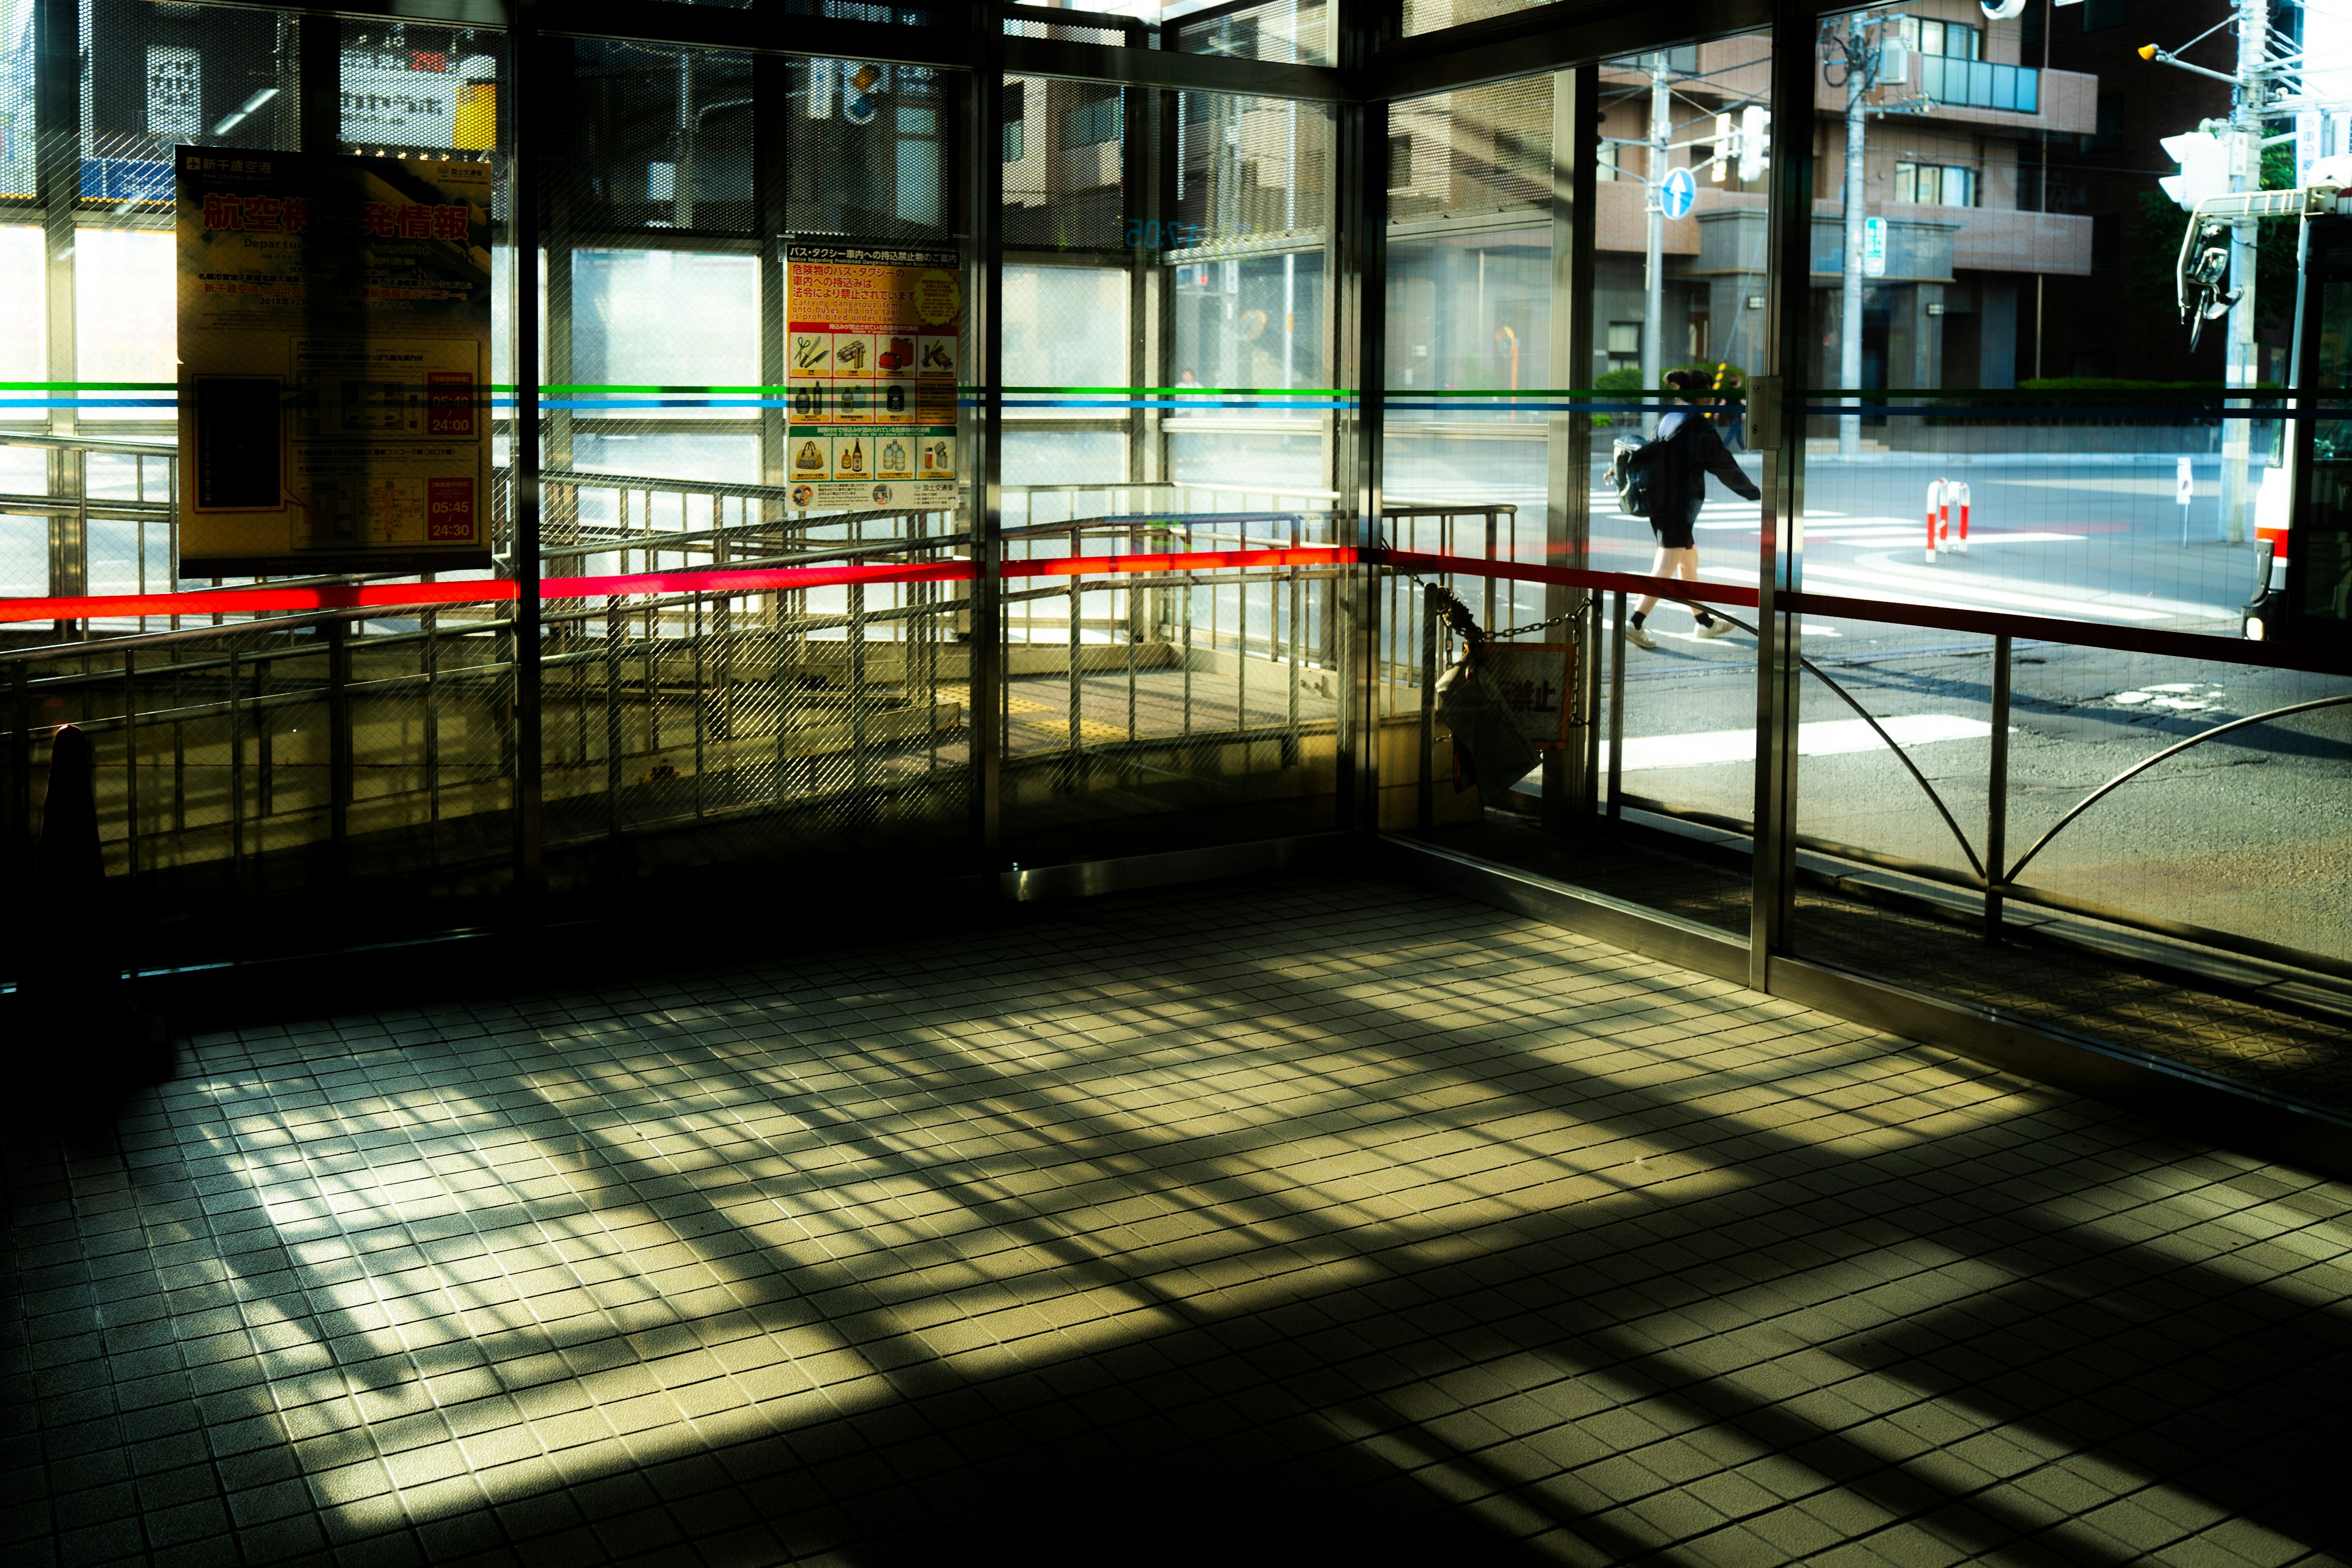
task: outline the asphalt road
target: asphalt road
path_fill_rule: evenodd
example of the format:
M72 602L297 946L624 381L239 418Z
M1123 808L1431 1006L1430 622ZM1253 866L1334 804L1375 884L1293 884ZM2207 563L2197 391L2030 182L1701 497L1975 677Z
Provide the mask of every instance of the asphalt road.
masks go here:
M2020 879L2105 903L2352 959L2352 702L2253 725L2199 744L2135 777L2063 829ZM1979 857L1986 851L1992 658L1986 640L1935 635L1849 637L1834 626L1808 628L1807 651L1821 673L1807 677L1800 721L1800 829L1818 837L1967 870L1969 860L1920 784L1829 685L1833 680L1900 742ZM2011 864L2092 790L2166 748L2240 718L2315 698L2352 694L2352 681L2245 667L2020 642L2013 654L2007 849ZM1624 788L1633 794L1746 817L1753 814L1754 648L1744 633L1705 644L1664 626L1657 651L1630 650L1626 680Z
M2221 543L2218 460L2196 458L2191 505L2177 503L2173 457L1971 456L1944 459L1905 454L1809 461L1801 539L1805 584L1832 595L2234 637L2257 570L2253 546ZM2232 731L2155 766L2087 810L2039 853L2021 879L2101 902L2352 959L2352 703ZM1811 835L1967 870L1969 855L1899 760L1826 682L1832 679L1894 734L1979 857L1986 852L1991 639L1880 622L1808 618L1801 639L1821 677L1807 676L1801 721L1800 827ZM2166 659L2020 640L2013 668L2007 850L2011 863L2074 805L2108 780L2178 742L2278 706L2352 692L2352 681L2189 659ZM1754 645L1747 633L1701 642L1686 610L1667 605L1648 621L1660 648L1629 652L1623 787L1632 794L1746 818L1753 815ZM1759 574L1759 511L1712 481L1696 535L1706 580L1752 586ZM1596 566L1646 572L1654 548L1645 522L1622 516L1597 469L1591 497ZM1970 490L1970 552L1926 560L1924 510L1928 479L1964 477ZM1533 559L1543 507L1536 475L1497 466L1451 474L1453 489L1521 503L1521 549ZM1449 479L1429 464L1391 478L1404 494ZM1527 588L1511 618L1539 618L1540 590Z

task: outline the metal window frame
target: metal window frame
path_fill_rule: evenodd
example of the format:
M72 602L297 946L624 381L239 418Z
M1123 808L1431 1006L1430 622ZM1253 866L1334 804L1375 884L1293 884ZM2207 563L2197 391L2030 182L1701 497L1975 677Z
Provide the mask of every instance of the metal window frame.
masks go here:
M585 0L558 9L507 0L394 0L330 6L211 3L313 17L503 29L510 37L504 112L515 198L511 240L519 257L539 249L547 192L560 181L563 136L534 123L531 106L562 100L572 39L600 38L781 58L856 58L940 68L959 85L941 109L965 141L966 208L957 217L974 271L974 340L982 393L974 423L974 466L985 568L974 597L975 709L989 713L1002 677L995 630L1002 490L1002 268L1009 259L1001 213L1000 84L1012 75L1333 105L1332 371L1360 396L1335 430L1332 480L1351 501L1357 543L1373 545L1382 505L1385 219L1391 101L1593 64L1606 58L1765 27L1801 46L1824 7L1768 0L1709 0L1678 10L1564 3L1404 38L1398 0L1335 0L1331 66L1268 61L1164 49L1159 29L1125 18L992 3L924 8L929 21L898 26L803 15L770 0L742 9ZM563 440L572 421L541 410L534 377L522 375L515 419L515 569L526 587L516 618L518 765L528 776L541 743L536 574L538 439ZM1366 567L1350 577L1341 619L1355 674L1339 747L1342 819L1369 829L1378 819L1368 652L1378 636L1379 599ZM78 146L68 134L43 216L52 229L52 359L69 368L72 356L68 247L79 182L62 159ZM772 243L756 237L600 230L571 240L629 249L692 249L760 256L763 301L772 287ZM518 366L541 363L542 288L561 295L565 279L517 267L511 327ZM993 868L1001 828L991 725L975 725L975 839L986 869ZM542 874L537 782L522 775L516 782L516 884L529 890ZM337 69L336 28L305 26L300 75L307 88ZM1122 36L1118 44L1006 36L1008 20L1097 28ZM305 142L328 145L337 138L333 89L304 93ZM1784 441L1777 494L1795 505L1801 453ZM692 422L695 430L752 428L772 446L770 418ZM1784 708L1769 681L1759 691L1759 716L1770 733ZM1771 581L1796 586L1794 554L1772 563ZM1801 295L1782 301L1783 328L1801 323ZM73 0L47 0L42 14L74 20ZM1810 68L1810 47L1789 47L1774 57ZM562 358L561 323L549 323L545 347ZM1758 949L1768 952L1782 933L1759 927ZM57 41L48 76L75 55ZM52 98L79 86L49 81Z

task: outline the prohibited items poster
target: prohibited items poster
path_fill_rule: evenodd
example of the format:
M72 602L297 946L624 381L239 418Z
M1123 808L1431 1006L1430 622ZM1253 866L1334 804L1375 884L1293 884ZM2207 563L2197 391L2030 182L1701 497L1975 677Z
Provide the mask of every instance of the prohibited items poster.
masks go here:
M787 399L786 482L798 507L936 508L954 505L957 478L956 402L962 311L958 258L950 251L797 243L787 246Z
M180 147L176 149L180 446L188 461L183 482L181 572L184 577L474 569L490 564L490 170L487 163Z

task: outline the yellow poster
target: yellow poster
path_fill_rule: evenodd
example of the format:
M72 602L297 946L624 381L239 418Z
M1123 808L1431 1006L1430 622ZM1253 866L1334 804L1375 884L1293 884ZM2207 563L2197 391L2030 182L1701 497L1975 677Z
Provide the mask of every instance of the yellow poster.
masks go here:
M490 173L488 164L184 147L176 148L180 439L184 460L180 571L184 577L457 570L490 564Z
M956 404L963 309L958 260L953 252L865 246L793 244L787 246L787 408L786 477L795 505L805 507L940 509L956 503Z

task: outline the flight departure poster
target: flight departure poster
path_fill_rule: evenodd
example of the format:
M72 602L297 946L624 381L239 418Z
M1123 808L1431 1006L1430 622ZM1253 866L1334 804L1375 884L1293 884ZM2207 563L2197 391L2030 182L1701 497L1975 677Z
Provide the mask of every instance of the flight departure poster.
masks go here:
M940 509L956 503L956 400L961 306L958 258L950 251L794 242L786 247L788 406L785 477L795 507Z
M183 147L176 148L180 444L184 458L180 573L184 577L456 570L490 565L490 167L486 163Z

